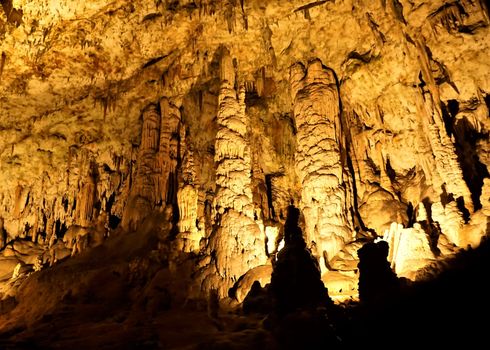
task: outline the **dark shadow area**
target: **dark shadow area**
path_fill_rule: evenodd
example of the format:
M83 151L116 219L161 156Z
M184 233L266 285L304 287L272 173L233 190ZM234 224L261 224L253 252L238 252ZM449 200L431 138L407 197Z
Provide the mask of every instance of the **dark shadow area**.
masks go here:
M0 3L2 7L7 20L7 22L14 24L17 27L21 24L23 23L23 10L21 9L17 9L13 7L13 1L11 0L1 0Z
M276 216L273 203L272 183L272 179L274 175L275 174L266 174L265 177L265 181L267 197L267 201L269 210L268 217L273 218L277 217Z
M490 289L486 280L489 273L490 263L490 241L484 240L479 248L461 252L454 258L427 269L436 277L427 281L414 283L409 286L402 287L398 296L379 300L375 307L351 306L344 309L350 320L342 335L347 348L395 347L401 344L405 347L420 346L431 348L451 348L462 345L466 348L479 348L487 342L488 323L487 321L490 310ZM377 286L369 292L383 289Z
M272 332L281 349L304 349L321 348L338 349L412 347L417 346L440 348L459 346L466 348L479 348L487 342L487 319L490 312L490 288L486 280L490 269L490 240L483 240L479 248L461 251L452 259L439 262L426 268L426 281L411 282L403 278L397 278L387 261L388 247L387 242L367 243L358 252L360 260L359 265L360 278L359 285L360 302L347 302L338 306L329 306L327 302L322 301L315 283L293 278L297 283L287 281L291 266L298 268L301 264L291 263L300 256L307 256L298 250L306 248L298 237L300 230L296 225L289 226L295 219L295 212L288 216L288 229L285 233L288 238L289 252L285 251L275 267L273 283L268 287L268 292L257 283L248 294L261 302L262 307L267 304L271 311L264 324ZM304 283L307 291L296 291L294 286ZM317 302L306 302L304 298L309 298ZM244 303L244 311L247 306L247 299Z
M271 331L280 349L311 349L315 347L325 347L336 348L340 343L335 333L331 319L336 310L321 279L320 269L317 261L306 246L301 229L299 225L300 211L293 206L288 206L288 213L284 228L285 247L277 254L277 260L273 265L273 272L271 278L271 283L262 289L259 283L255 282L243 303L243 309L245 313L256 312L268 315L265 321L265 327Z
M320 269L317 261L306 246L299 223L300 211L293 206L288 207L288 215L285 224L284 233L285 246L278 254L271 277L270 292L274 302L274 309L277 314L281 316L299 309L308 308L315 308L319 306L325 306L331 302L326 288L321 280Z
M109 217L109 228L113 230L117 228L118 227L121 220L118 216L114 215L111 214Z
M399 281L394 272L393 272L387 259L389 251L389 244L385 241L381 241L377 243L370 242L365 244L358 251L358 256L360 260L358 266L360 275L359 280L359 296L361 303L372 305L376 305L396 297L399 293Z

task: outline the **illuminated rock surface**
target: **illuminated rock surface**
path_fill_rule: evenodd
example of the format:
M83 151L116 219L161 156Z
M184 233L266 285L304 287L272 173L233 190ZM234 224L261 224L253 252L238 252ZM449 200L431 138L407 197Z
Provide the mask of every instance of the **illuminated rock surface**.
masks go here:
M31 322L54 311L57 299L77 294L77 279L63 281L63 275L81 269L105 270L93 281L116 275L134 284L149 288L121 298L166 309L167 301L154 299L151 289L167 278L183 277L178 287L164 287L169 295L180 294L182 303L193 305L202 298L233 306L244 299L255 278L267 284L284 242L284 225L290 203L301 210L300 224L307 247L318 261L323 281L334 301L358 297L357 249L381 236L390 244L388 259L396 274L414 280L461 249L476 248L489 231L490 203L490 117L489 9L484 0L301 1L211 0L148 1L2 0L0 14L0 301L0 329L13 330L27 319L29 289L47 293L50 278L60 281L59 291L43 309L33 308ZM139 275L160 276L161 280L138 282ZM126 258L116 242L134 247ZM109 272L101 264L126 266Z

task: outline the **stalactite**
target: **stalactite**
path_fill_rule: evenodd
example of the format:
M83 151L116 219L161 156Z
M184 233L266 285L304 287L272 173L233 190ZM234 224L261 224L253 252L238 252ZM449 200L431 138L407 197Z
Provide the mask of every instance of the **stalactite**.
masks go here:
M440 110L434 105L431 94L427 93L424 95L425 101L421 112L427 117L422 122L426 131L426 136L431 148L434 159L435 167L442 182L449 194L453 194L455 198L462 197L466 208L473 213L473 204L470 192L466 183L463 178L463 174L457 156L454 144L445 131Z
M29 193L29 189L20 185L18 185L15 192L14 210L13 213L14 217L19 217L24 210L26 206Z
M389 230L385 232L383 239L389 243L389 247L388 260L398 276L414 279L416 271L426 266L436 258L430 248L429 240L426 232L424 231L419 223L414 224L413 228L405 228L400 224L393 222Z
M185 252L198 252L200 248L200 242L204 235L205 231L199 223L199 219L204 220L199 214L199 191L197 187L197 181L194 160L191 144L187 141L185 128L181 128L180 139L181 146L180 149L180 157L182 160L180 172L181 176L179 189L177 193L177 201L179 213L179 221L178 225L179 231L177 238L180 241L179 248Z
M123 217L122 226L127 230L136 228L141 222L153 209L158 198L158 194L155 193L155 181L157 177L154 169L158 159L160 128L161 120L159 111L156 105L149 105L143 112L143 119L140 145L138 151L138 157L137 168L135 176Z
M124 210L122 224L125 229L135 229L144 218L158 207L173 206L174 212L173 220L177 220L178 216L177 212L179 205L188 206L188 200L186 199L191 192L186 190L179 194L185 184L192 184L195 180L195 170L192 150L186 142L186 131L182 124L179 110L168 98L162 98L158 105L154 104L149 105L143 112L143 120L141 132L141 138L136 165L136 171L130 191L128 202ZM197 201L197 194L192 196L191 202ZM197 245L192 243L192 247L185 250L194 250ZM192 216L195 223L197 208ZM196 237L192 237L196 242L200 241ZM180 227L187 227L185 222ZM191 229L193 235L196 229ZM183 220L188 222L188 217Z
M421 142L429 148L420 161L426 177L433 186L435 191L440 196L442 201L454 200L444 207L441 203L433 205L434 209L432 213L434 221L438 221L443 233L447 236L450 242L457 245L464 242L460 239L463 213L459 210L466 210L472 215L474 208L471 193L463 177L463 173L457 157L455 146L446 131L440 104L440 97L439 88L430 69L430 52L426 47L423 41L417 40L418 57L421 68L421 78L425 83L415 101L418 112L422 117L419 123L422 131ZM461 199L464 207L456 203Z
M180 113L177 107L170 102L167 98L163 98L160 102L160 107L162 118L160 133L160 137L158 153L156 159L156 191L160 202L165 203L172 203L174 196L168 197L168 194L176 193L177 189L175 187L177 183L177 167L179 156L179 145L181 120Z
M438 27L443 27L449 32L457 31L461 27L463 23L463 18L466 14L463 7L457 3L450 4L446 4L437 10L429 16L429 22L433 30L436 34L438 31Z
M309 64L307 68L299 64L293 66L290 73L290 80L292 96L294 103L294 115L297 131L297 149L295 159L296 167L302 187L300 208L304 214L306 226L305 234L307 243L317 257L324 260L321 265L324 270L329 262L352 237L352 232L348 220L348 208L350 204L346 202L346 185L343 181L344 164L342 164L338 134L337 130L341 129L339 122L339 97L335 78L333 72L329 69L325 68L318 59Z
M431 207L431 217L433 221L438 223L440 227L443 234L447 237L449 241L457 246L462 246L461 231L463 227L464 223L463 217L458 208L455 201L453 201L446 204L445 206L440 202L433 203Z
M240 86L238 93L234 90L235 82L235 75L232 60L229 54L225 53L221 61L221 84L219 96L219 108L217 117L218 127L215 146L216 179L217 191L214 203L216 222L220 222L216 232L210 238L211 255L216 257L216 265L217 273L222 280L219 286L219 295L223 297L227 296L228 290L248 269L265 263L266 259L264 238L259 226L254 220L251 171L251 158L247 130L249 121L245 112L245 86Z
M274 209L275 219L284 223L287 215L287 209L291 202L291 193L288 193L287 188L287 179L283 176L275 176L271 178L271 186L272 204Z
M91 225L93 214L94 207L96 196L96 183L94 178L93 169L93 164L89 164L86 174L82 177L80 186L80 190L77 199L77 205L75 215L75 222L79 225L83 227L87 227ZM55 219L59 219L56 214L61 211L54 209Z
M258 161L257 156L253 157L252 176L253 199L254 209L254 216L261 220L267 220L271 219L267 193L266 180L265 176L262 170Z
M198 217L198 191L193 186L188 184L178 190L177 197L179 212L179 235L177 238L182 241L182 245L181 249L186 252L198 251L201 237L200 233L196 224Z

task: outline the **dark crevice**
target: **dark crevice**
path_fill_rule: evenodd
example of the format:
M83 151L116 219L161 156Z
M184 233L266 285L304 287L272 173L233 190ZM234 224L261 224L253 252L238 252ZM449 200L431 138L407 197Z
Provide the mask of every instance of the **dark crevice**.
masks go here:
M17 27L24 22L22 18L23 14L23 10L21 9L17 9L13 7L13 1L11 0L1 0L0 2L1 4L8 22L15 25Z
M358 60L364 63L369 63L371 60L371 51L361 54L356 51L352 51L348 54L347 59L347 60L352 59Z
M442 119L444 122L444 128L446 129L446 133L450 138L454 132L453 129L453 121L456 116L458 112L459 107L458 106L458 102L456 101L456 105L453 104L455 103L451 103L451 107L449 107L450 104L448 100L448 104L446 105L443 104L441 109L442 113ZM451 101L455 101L456 100L451 100Z
M266 108L267 107L264 99L261 98L258 94L256 90L254 90L246 93L245 98L245 103L247 108L254 106L258 106Z
M0 83L1 81L1 80L3 73L4 68L6 60L7 57L5 52L2 52L0 60Z
M447 106L448 110L452 117L455 117L459 111L459 102L456 100L448 100L448 102Z
M486 104L488 110L490 111L490 94L486 94L488 95L485 95L484 100Z
M386 171L387 175L393 184L396 180L396 173L394 169L392 167L389 158L388 158L386 162Z
M298 7L300 8L295 9L294 12L307 11L312 8L318 6L322 5L329 1L334 1L332 0L319 0L321 1L317 1Z
M148 20L152 20L158 18L158 17L162 17L162 14L158 12L154 13L152 13L145 15L142 21L143 22Z
M266 175L265 176L265 181L267 197L269 212L271 218L275 218L275 212L273 204L272 187L272 179L273 175L272 174L268 174Z
M477 23L476 23L467 26L463 25L458 28L458 32L468 34L475 34L475 31L479 28L485 27L488 25L484 22L482 21Z
M115 202L115 192L113 192L108 199L106 203L105 211L108 213L110 213L113 205Z
M428 232L429 246L432 252L435 256L439 256L441 252L438 247L438 241L441 234L442 233L438 223L432 220L432 203L428 197L425 197L419 205L423 205L427 213L427 220L420 223L425 232Z
M418 86L423 92L425 85L426 87L426 82L424 81L422 72L420 70L419 75L418 77L420 82L418 85Z
M490 0L484 0L482 1L480 0L480 4L482 5L482 9L487 13L487 17L490 17Z
M397 19L398 20L404 24L407 24L403 14L403 6L400 2L399 0L394 0L392 1L393 7L393 9L395 16Z
M447 192L446 187L445 185L442 185L442 192L440 196L440 199L441 203L444 207L450 202L455 200L453 194Z
M477 151L477 145L478 141L489 137L489 135L477 132L465 118L456 121L454 128L455 145L457 156L463 172L463 178L467 184L470 191L475 211L481 208L480 196L482 191L483 182L484 178L489 178L489 173L487 167L482 163L480 162Z
M370 232L375 238L377 235L375 230L368 228L364 223L359 213L358 195L355 177L356 177L353 162L351 157L350 146L351 139L350 136L350 132L348 132L346 138L346 143L345 148L346 158L345 160L350 173L352 177L352 189L353 207L351 210L351 215L354 223L357 223L356 232L362 231L365 232ZM350 130L345 123L346 123L345 118L341 118L342 122L342 126L344 130Z
M142 66L143 69L153 65L159 62L165 58L169 56L168 55L165 55L157 57L151 59Z
M179 1L177 0L172 0L174 1L169 1L166 5L166 10L172 12L176 12L178 8L179 5Z
M456 201L458 209L459 209L462 214L465 223L468 223L470 219L470 213L468 209L465 206L464 198L461 196L459 197L458 197ZM480 206L481 208L481 205Z
M65 223L62 223L58 218L55 223L55 227L54 234L55 234L57 239L62 239L64 236L67 230Z
M177 198L177 194L179 186L179 175L177 169L181 169L182 164L182 160L180 156L182 146L180 136L180 131L181 125L179 124L177 132L171 137L177 140L176 165L175 171L169 173L169 179L168 183L169 185L168 192L167 203L172 205L173 210L172 213L172 224L173 222L171 233L170 232L171 237L175 237L178 233L178 223L180 219L179 214L178 203ZM181 110L181 114L183 114L183 110Z
M415 46L416 45L412 38L409 36L411 35L405 34L405 37L408 42Z
M441 85L441 84L446 83L450 85L458 94L459 90L456 85L452 80L450 76L449 71L446 66L442 63L438 61L433 59L430 54L430 60L432 73L434 77L436 84Z
M433 21L435 20L439 23L450 33L457 31L461 31L461 27L463 26L462 21L463 18L468 16L463 6L457 1L455 1L450 3L446 3L428 16L429 20Z
M63 196L62 201L62 205L64 209L65 213L68 209L69 203L68 197L67 196Z
M109 228L113 230L116 229L121 221L121 218L115 215L110 215L109 218Z
M414 221L415 223L415 213L413 205L410 201L407 206L407 214L408 222L407 227L413 227Z
M31 227L29 224L30 223L25 223L24 228L24 232L26 237L29 237L29 231Z
M383 43L387 42L386 41L386 38L383 33L379 30L379 26L374 20L371 14L370 13L366 13L367 18L368 20L368 24L373 32L377 34Z
M379 177L381 175L381 171L377 165L374 162L371 158L366 158L365 161L366 165L370 166L369 167L373 172L373 174L377 177Z

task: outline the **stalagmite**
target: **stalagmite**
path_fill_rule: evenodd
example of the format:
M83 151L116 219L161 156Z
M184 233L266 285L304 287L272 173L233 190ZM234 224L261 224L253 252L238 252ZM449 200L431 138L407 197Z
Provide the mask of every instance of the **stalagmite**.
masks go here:
M265 238L254 219L254 213L252 193L251 164L251 158L249 144L247 137L248 119L245 112L245 87L239 87L238 95L234 88L235 84L235 75L231 57L226 52L221 61L221 84L219 96L219 108L217 117L218 129L215 146L216 178L217 191L214 204L216 220L219 224L215 233L210 239L210 247L216 258L217 273L224 280L220 286L219 293L222 297L227 295L227 290L249 269L265 263L266 259L265 244Z
M463 178L461 167L458 161L454 145L444 130L444 126L440 110L433 106L431 95L427 94L425 102L426 112L429 117L427 126L428 130L427 137L432 148L435 160L436 169L441 177L447 190L448 194L453 194L455 198L462 197L466 208L471 212L473 211L473 203L471 197L471 193Z
M348 208L350 204L346 202L346 185L343 181L344 165L341 160L341 153L338 135L341 126L339 118L339 97L336 82L333 71L324 67L319 60L314 60L306 68L298 63L291 68L290 77L291 90L294 103L294 115L297 131L297 150L295 158L296 167L302 187L300 208L304 214L306 227L305 233L308 246L312 249L317 258L323 258L322 269L326 268L328 261L334 257L341 248L353 238L348 218Z
M156 105L150 105L142 112L143 120L141 134L141 139L138 151L138 157L137 168L135 176L123 217L122 225L127 230L132 229L134 230L151 211L155 203L155 167L159 148L160 122L160 115Z
M85 175L81 180L81 188L77 198L77 205L75 215L75 223L84 227L90 226L93 216L94 206L96 198L96 184L94 180L93 168L93 164L89 164L88 168Z
M201 237L196 224L198 217L198 192L192 185L186 185L182 188L178 190L177 197L179 212L179 232L181 233L180 238L184 240L183 245L183 250L186 252L199 251L199 244Z
M388 242L389 246L388 260L391 264L391 266L399 277L404 277L414 279L416 271L424 267L434 260L435 256L431 250L428 236L419 223L414 224L413 228L405 228L400 224L393 222L389 230L385 232L383 239Z
M137 168L134 181L123 217L123 226L127 229L135 229L148 214L157 206L165 206L165 204L178 205L178 171L177 167L181 158L179 152L181 142L180 127L180 114L178 109L165 98L160 101L159 106L151 103L143 112L143 120L141 134L141 140L138 150Z
M161 203L173 203L176 198L177 190L177 168L179 153L178 153L181 119L179 109L166 98L163 98L160 102L160 108L162 116L159 140L159 146L156 164L156 192Z
M432 205L431 214L432 212L432 220L438 223L443 233L448 239L449 241L457 246L462 246L461 233L464 223L463 217L458 208L456 202L452 201L443 206L441 202L437 202Z

